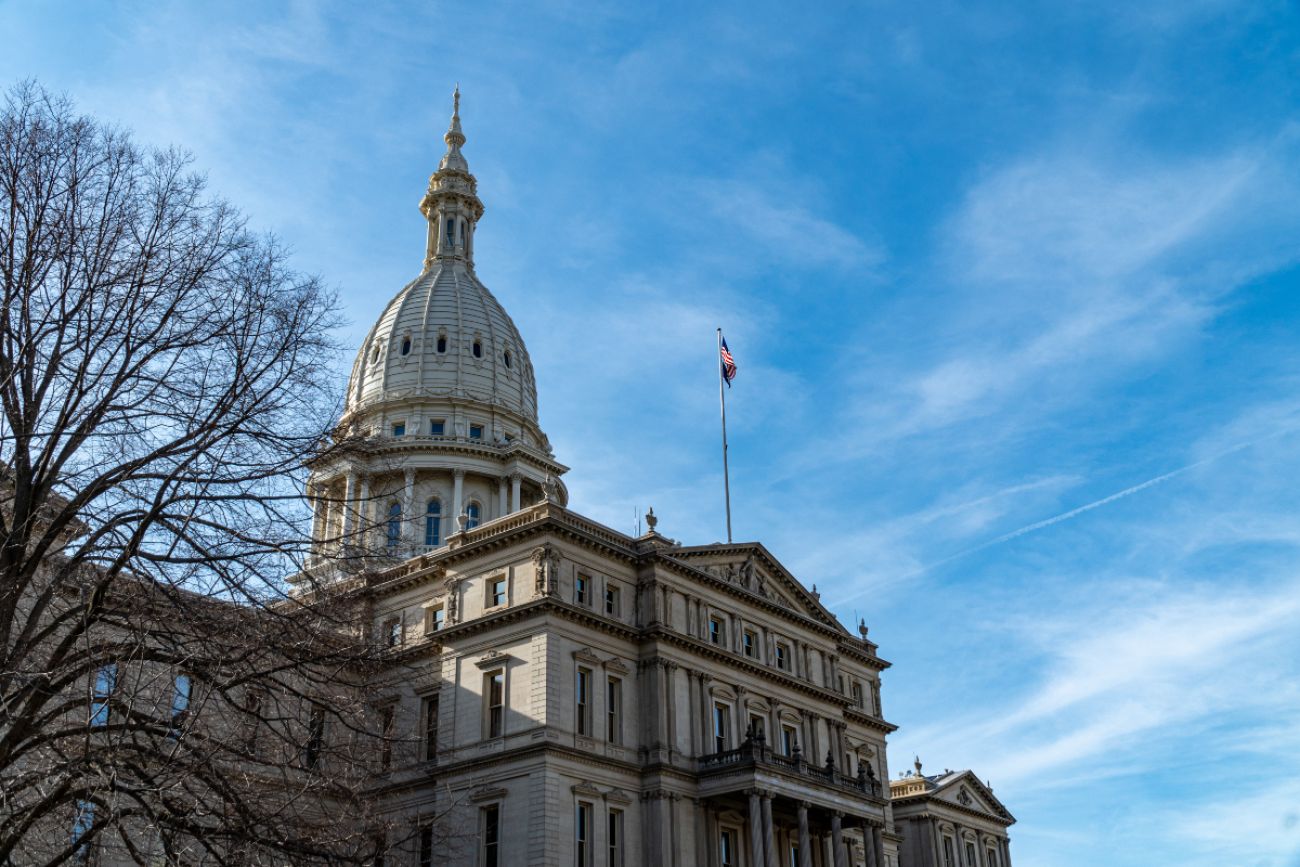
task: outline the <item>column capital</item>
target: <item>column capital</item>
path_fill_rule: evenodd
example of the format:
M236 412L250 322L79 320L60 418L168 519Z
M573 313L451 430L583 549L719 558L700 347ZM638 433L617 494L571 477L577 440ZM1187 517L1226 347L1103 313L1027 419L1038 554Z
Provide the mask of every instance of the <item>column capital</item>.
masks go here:
M506 477L513 483L521 482L523 477L521 473L517 471L512 471Z

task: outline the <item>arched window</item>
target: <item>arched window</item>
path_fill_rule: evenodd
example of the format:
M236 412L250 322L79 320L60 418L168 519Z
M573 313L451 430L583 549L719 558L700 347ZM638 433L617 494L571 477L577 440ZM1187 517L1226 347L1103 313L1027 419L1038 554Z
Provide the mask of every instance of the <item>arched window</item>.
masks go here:
M436 345L436 351L439 353L446 353L447 349L447 337L445 333L440 333L437 338Z
M506 350L504 353L504 363L507 368L512 368L512 359L510 351Z
M477 358L482 358L482 345L481 341L476 339L472 345L472 355Z
M397 546L400 540L401 528L401 507L400 503L393 502L389 507L386 528L386 542L389 547L393 547Z
M453 246L455 241L455 218L449 216L444 218L446 233L446 238L448 246Z
M426 509L425 534L425 546L440 546L441 526L441 505L438 500L433 499L428 502Z
M412 341L410 336L406 336L402 338L401 347L401 355L405 356L410 354L412 346Z
M476 502L471 501L466 508L466 514L468 518L466 529L472 529L478 527L481 521L481 506Z

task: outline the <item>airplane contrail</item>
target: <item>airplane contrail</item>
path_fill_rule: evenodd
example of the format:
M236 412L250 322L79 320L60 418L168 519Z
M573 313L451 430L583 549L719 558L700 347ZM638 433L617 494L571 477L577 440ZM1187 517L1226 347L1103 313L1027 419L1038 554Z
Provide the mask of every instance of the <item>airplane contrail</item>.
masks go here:
M1235 445L1206 457L1099 499L1051 517L1032 523L918 568L901 576L899 580L906 580L923 574L948 563L1071 519L1079 515L1135 494L1226 456L1243 450L1266 440L1292 432L1297 428L1286 428L1266 436ZM858 598L870 591L861 591L832 604L838 606Z

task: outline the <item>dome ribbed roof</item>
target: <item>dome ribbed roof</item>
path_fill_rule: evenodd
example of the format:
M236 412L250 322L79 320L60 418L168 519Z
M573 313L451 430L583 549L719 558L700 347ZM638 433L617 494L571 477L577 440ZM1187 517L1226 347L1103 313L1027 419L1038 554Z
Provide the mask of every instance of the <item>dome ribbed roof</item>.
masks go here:
M423 398L472 400L516 415L535 426L537 422L537 393L532 365L521 335L499 302L460 259L436 259L426 271L391 299L364 342L353 366L344 414L351 416L384 402Z

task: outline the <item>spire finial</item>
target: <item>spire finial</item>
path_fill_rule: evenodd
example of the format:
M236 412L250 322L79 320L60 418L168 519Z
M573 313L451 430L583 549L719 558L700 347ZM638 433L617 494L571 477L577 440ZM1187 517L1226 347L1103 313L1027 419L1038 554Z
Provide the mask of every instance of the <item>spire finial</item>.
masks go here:
M458 82L453 93L453 111L448 130L444 136L444 140L447 145L447 151L440 163L439 170L450 168L468 172L467 162L460 152L460 147L464 145L466 139L462 131L459 113L460 92Z

